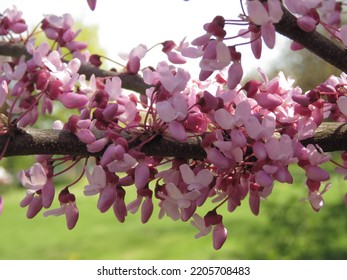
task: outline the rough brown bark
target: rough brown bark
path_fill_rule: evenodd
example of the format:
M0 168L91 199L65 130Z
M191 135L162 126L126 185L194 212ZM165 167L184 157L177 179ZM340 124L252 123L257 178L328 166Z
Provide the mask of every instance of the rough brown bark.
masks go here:
M31 129L22 129L14 134L4 155L6 157L24 155L53 154L60 155L83 156L81 157L94 156L98 156L101 154L93 154L87 151L85 144L81 143L75 135L67 131L44 129ZM180 142L164 137L158 136L141 147L141 151L148 155L163 157L173 157L191 159L197 159L202 160L206 158L206 154L201 145L200 138L193 138L184 143ZM326 152L338 151L343 150L347 150L347 123L323 123L318 129L314 137L302 141L303 145L313 144L317 144ZM0 135L0 152L4 148L9 135ZM141 137L141 140L136 141L136 145L141 144L141 141L147 141L149 137ZM133 147L135 143L129 145Z

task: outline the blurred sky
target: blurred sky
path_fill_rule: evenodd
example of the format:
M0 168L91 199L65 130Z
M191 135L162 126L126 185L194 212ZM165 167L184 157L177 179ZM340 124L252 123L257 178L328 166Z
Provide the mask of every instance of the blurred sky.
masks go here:
M95 35L102 47L106 50L109 57L115 60L119 60L117 53L128 52L134 47L141 43L150 47L160 42L171 39L177 43L186 36L189 42L204 33L203 24L210 21L217 15L221 15L228 19L236 19L241 11L240 2L236 0L215 0L211 1L195 0L186 1L180 0L98 0L95 11L90 11L86 0L59 0L54 1L40 0L0 0L0 12L14 5L23 12L23 16L31 26L35 26L42 18L43 14L52 14L61 15L65 13L71 14L76 21L80 21L87 25L97 25L99 33ZM246 72L256 69L260 66L265 69L273 62L268 58L275 55L264 46L262 60L251 59L250 45L237 49L245 53L242 60ZM153 67L159 58L153 55L160 52L159 48L151 55L153 62L149 62Z

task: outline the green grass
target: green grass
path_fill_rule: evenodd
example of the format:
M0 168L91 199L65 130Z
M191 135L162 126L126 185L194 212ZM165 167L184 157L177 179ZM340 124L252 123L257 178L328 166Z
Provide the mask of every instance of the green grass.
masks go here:
M82 192L83 187L76 186L77 202L80 212L78 225L71 231L66 229L64 216L43 218L41 213L31 221L25 217L26 209L20 208L19 203L25 194L23 190L16 189L3 194L5 201L4 210L0 220L0 259L347 259L347 212L343 202L343 196L347 189L345 181L338 175L332 177L333 186L325 195L326 204L319 213L314 212L308 202L300 202L307 194L302 175L294 171L295 185L276 185L272 194L268 200L262 201L260 214L257 218L251 214L246 199L242 206L233 213L224 213L224 223L228 229L228 240L221 250L215 251L212 247L211 235L197 239L193 238L196 231L189 223L175 222L166 217L158 221L158 208L147 224L142 224L138 213L128 215L124 224L119 223L114 216L112 210L104 214L99 213L96 207L97 197L83 197ZM199 212L203 214L209 209L205 209Z

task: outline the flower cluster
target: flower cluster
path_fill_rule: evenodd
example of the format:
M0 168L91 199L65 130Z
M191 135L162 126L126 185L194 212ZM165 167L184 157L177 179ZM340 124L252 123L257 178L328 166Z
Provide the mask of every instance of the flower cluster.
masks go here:
M193 80L187 71L163 61L155 67L141 68L141 59L149 53L146 45L139 45L124 57L128 61L124 69L131 77L141 73L147 89L139 95L123 91L121 77L100 78L92 75L89 80L79 72L81 64L88 61L84 52L86 44L75 41L77 33L72 28L72 18L68 14L61 17L49 15L42 22L41 27L47 37L55 42L51 48L46 42L36 45L33 37L24 40L30 59L23 57L0 64L0 105L6 104L8 123L2 124L1 133L8 133L11 128L19 128L35 124L40 114L49 114L57 102L69 110L74 110L67 122L55 121L53 128L72 132L87 148L90 156L38 156L37 161L31 168L18 174L18 178L28 192L20 205L27 208L27 218L33 218L45 207L44 216L65 214L68 229L74 228L78 220L78 213L75 185L85 175L88 181L83 192L86 196L98 195L97 209L103 213L112 209L119 222L123 223L129 213L141 212L141 222L146 223L152 216L155 204L160 208L159 218L167 216L174 220L190 221L198 230L196 238L212 233L214 249L221 249L227 237L227 230L220 209L224 206L231 213L246 199L254 216L259 214L261 201L270 196L276 182L292 184L293 178L288 168L292 163L300 166L306 175L307 199L315 211L319 211L324 203L322 195L329 189L329 174L321 165L332 159L319 146L311 144L304 146L301 141L313 136L317 128L327 118L337 121L347 121L346 75L331 77L316 88L305 93L282 73L271 79L259 68L259 77L240 85L242 76L241 55L234 46L228 46L225 26L233 22L218 16L204 26L205 34L195 39L191 45L183 41L177 46L172 40L161 43L170 63L183 64L186 57L201 58L200 80ZM270 49L275 45L275 24L281 20L283 13L280 0L259 1L247 1L248 15L244 14L241 21L248 23L248 29L239 31L238 36L249 37L255 57L260 58L262 39ZM206 155L198 158L156 156L144 153L143 146L161 138L183 143L198 141ZM303 16L298 19L298 25L308 32L317 7L324 10L324 17L333 24L338 22L331 4L336 1L298 1L303 5L296 5L297 1L286 2L289 10ZM59 208L49 210L55 197L54 177L66 172L79 162L83 165L80 176L61 190L58 196ZM1 26L3 34L20 33L25 22L14 8ZM131 202L125 199L130 185L136 190L137 198ZM63 60L63 47L75 55L69 63ZM200 207L210 200L215 205L205 214ZM344 165L340 165L339 172L347 175ZM92 10L97 1L88 1ZM4 203L0 197L0 213ZM62 169L68 161L72 165ZM228 68L227 75L222 74Z

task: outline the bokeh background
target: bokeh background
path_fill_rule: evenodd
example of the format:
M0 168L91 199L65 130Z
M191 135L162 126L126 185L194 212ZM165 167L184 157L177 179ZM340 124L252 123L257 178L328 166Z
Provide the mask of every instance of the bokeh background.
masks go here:
M308 202L303 199L307 197L304 174L297 166L291 169L294 179L294 185L277 184L268 200L262 201L260 215L255 218L249 209L247 200L233 213L227 213L224 209L224 223L228 230L228 240L219 252L213 249L210 235L195 240L196 229L189 224L178 221L175 222L166 217L158 221L158 207L147 224L141 224L139 213L129 214L124 224L117 222L112 210L102 215L96 208L96 197L83 197L84 179L74 187L81 218L73 231L66 229L64 217L51 217L43 218L41 213L31 221L26 218L26 209L19 208L19 203L25 195L25 190L17 183L16 174L20 169L28 169L34 160L28 156L1 160L0 165L10 171L15 178L10 184L0 184L0 193L4 198L4 210L0 218L0 259L178 259L347 259L347 210L343 199L347 188L347 184L342 177L334 173L334 165L326 164L332 175L331 181L333 185L324 196L326 204L319 213L314 212ZM228 18L236 18L238 14L235 3L240 1L215 0L202 8L196 0L185 1L181 0L116 1L112 4L99 1L95 15L89 11L85 0L71 1L15 1L1 0L0 5L0 12L13 3L28 16L32 26L38 23L42 14L67 12L77 16L77 26L83 28L80 39L91 42L92 52L106 55L116 60L116 53L126 51L140 43L151 45L167 39L181 40L190 31L193 37L202 34L201 29L202 24L209 21L217 14L221 14ZM258 66L265 67L270 77L285 68L285 74L296 79L296 83L306 90L311 88L323 81L332 73L340 73L315 57L304 51L289 55L289 41L282 40L279 36L280 47L270 59L266 50L263 60L244 64L247 69L247 79L251 76L260 77L255 73ZM57 180L57 189L61 189L77 177L82 167L77 167L75 171ZM39 127L50 127L53 120L66 118L63 108L58 108L53 117L41 119ZM208 204L198 211L202 215L210 209ZM126 201L131 202L135 197L130 191ZM182 21L186 24L186 28L181 28ZM338 155L334 155L335 160L339 160ZM142 14L145 7L147 14ZM281 61L275 56L282 56ZM104 15L102 21L99 14ZM149 20L150 26L145 25ZM123 45L126 40L129 44ZM58 206L56 201L53 207Z

